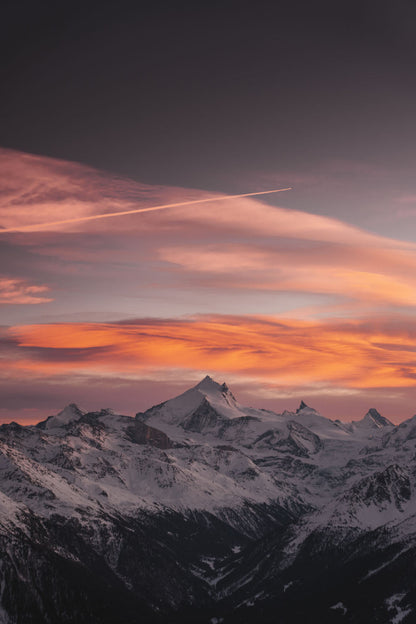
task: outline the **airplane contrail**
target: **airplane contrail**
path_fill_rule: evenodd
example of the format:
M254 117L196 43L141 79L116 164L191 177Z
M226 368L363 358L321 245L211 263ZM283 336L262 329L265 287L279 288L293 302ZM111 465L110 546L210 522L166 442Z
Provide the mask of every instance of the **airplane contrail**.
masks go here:
M187 206L188 205L197 204L241 198L282 192L292 190L292 187L233 195L228 195L203 199L180 202L150 207L118 212L93 215L38 224L26 225L9 228L0 229L0 234L12 232L35 231L40 231L45 228L54 226L109 218L159 210L170 208Z

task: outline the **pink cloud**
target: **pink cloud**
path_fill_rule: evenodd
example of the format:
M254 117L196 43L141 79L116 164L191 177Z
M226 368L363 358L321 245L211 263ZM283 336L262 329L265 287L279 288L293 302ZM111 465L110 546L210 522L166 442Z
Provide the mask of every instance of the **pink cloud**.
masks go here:
M402 306L414 306L416 302L416 251L388 248L368 247L357 244L353 246L323 243L318 246L302 246L296 243L279 245L278 240L274 246L236 245L191 245L163 248L158 251L161 258L182 270L205 277L211 284L224 287L328 294L369 303L377 302Z
M57 227L58 231L0 234L0 239L28 249L39 272L67 279L72 276L71 287L76 288L88 274L91 278L90 292L100 288L98 281L110 280L129 297L136 292L151 293L157 288L167 291L174 289L209 288L220 302L223 293L259 291L329 295L337 301L356 301L348 313L359 316L364 306L414 306L416 299L416 245L371 233L333 218L266 204L258 198L247 197L225 201L220 198L215 203L172 207L164 211L122 216L102 221L80 222ZM167 187L154 187L103 173L81 165L0 149L3 179L0 185L0 226L13 227L68 218L82 218L109 212L151 207L157 204L213 198L215 194L192 190ZM20 285L20 302L47 301L41 294Z
M5 229L76 218L80 219L101 213L114 212L148 207L154 203L197 198L201 198L201 192L165 187L150 186L98 171L83 165L14 151L0 148L0 228ZM86 231L108 229L115 231L120 228L124 230L130 228L129 219L125 218L109 224L94 221L93 226L57 226L57 230L70 231Z
M406 249L408 244L370 233L336 219L307 212L268 205L257 198L221 199L222 194L172 187L150 186L101 172L82 165L0 149L0 163L2 174L0 185L0 227L5 228L15 228L75 218L81 219L101 214L141 209L147 210L153 206L196 200L201 201L217 197L218 201L211 204L173 207L164 211L56 226L58 231L113 233L120 232L146 236L164 233L188 238L231 233L265 237L287 237L296 239L376 246L394 245ZM19 240L24 240L24 235L19 235ZM247 193L253 189L241 189ZM28 233L29 240L34 233Z
M38 304L51 302L53 299L46 297L43 293L49 292L49 287L45 285L32 285L21 279L0 277L0 305L3 304Z

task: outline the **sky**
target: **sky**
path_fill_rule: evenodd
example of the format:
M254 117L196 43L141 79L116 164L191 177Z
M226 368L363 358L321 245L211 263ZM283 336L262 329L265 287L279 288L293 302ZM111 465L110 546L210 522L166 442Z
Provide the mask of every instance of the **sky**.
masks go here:
M241 403L277 410L295 409L302 399L329 418L360 419L371 406L396 423L415 415L416 355L416 135L415 24L416 8L412 2L268 2L152 3L148 7L136 2L35 3L24 0L6 4L0 32L0 367L0 421L37 422L73 401L85 409L108 407L131 415L180 393L208 374L229 385ZM271 194L231 197L286 188Z

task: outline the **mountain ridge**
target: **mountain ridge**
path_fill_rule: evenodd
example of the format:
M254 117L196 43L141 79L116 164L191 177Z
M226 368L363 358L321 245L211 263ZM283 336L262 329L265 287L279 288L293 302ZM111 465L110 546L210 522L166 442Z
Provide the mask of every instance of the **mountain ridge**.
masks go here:
M73 403L36 425L23 426L13 423L0 426L0 540L5 546L0 558L0 587L15 587L0 594L4 624L12 624L23 616L17 604L26 591L34 616L27 622L58 621L56 605L71 613L70 603L78 598L97 624L107 620L96 596L106 586L128 622L135 622L137 608L148 622L200 621L208 624L213 616L230 623L240 616L246 622L272 621L272 612L278 607L284 622L301 622L309 608L322 621L338 621L331 605L341 601L347 611L342 621L365 622L364 615L389 623L389 601L393 599L383 581L384 603L363 608L361 616L350 587L364 577L366 588L383 576L385 568L403 566L400 589L402 612L414 613L415 584L404 573L408 553L416 552L416 426L412 418L396 427L372 407L356 424L327 419L302 401L295 412L285 411L281 413L241 406L228 387L207 377L182 394L131 417L106 409L88 413ZM45 566L52 568L66 588L55 586L52 603L46 596ZM330 587L335 601L328 606L326 594L314 585L316 575ZM88 592L81 597L76 571L82 568ZM340 545L348 556L349 577L343 574L344 556L339 554ZM83 621L79 612L67 621ZM314 598L305 600L314 587ZM29 562L25 581L25 562Z

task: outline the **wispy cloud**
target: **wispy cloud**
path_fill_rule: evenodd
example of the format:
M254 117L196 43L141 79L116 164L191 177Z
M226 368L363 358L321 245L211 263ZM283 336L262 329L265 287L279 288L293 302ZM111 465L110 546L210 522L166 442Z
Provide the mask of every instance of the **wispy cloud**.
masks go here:
M356 309L348 312L360 316L363 305L404 306L413 307L416 302L416 245L371 233L333 218L266 204L254 196L223 199L220 195L191 190L145 186L129 180L109 176L84 166L0 149L0 159L5 176L0 189L0 225L7 229L29 228L26 232L5 234L15 245L30 248L41 272L53 273L57 283L59 276L78 275L77 285L85 290L85 274L91 276L87 291L98 290L106 275L120 292L121 286L130 294L138 291L152 293L157 288L178 290L198 286L195 302L204 297L201 288L209 288L208 298L216 291L217 308L223 294L259 291L329 295L336 301L357 301ZM39 231L41 222L57 223L55 232ZM133 212L115 220L100 219L104 215ZM155 206L170 205L169 211L154 211ZM33 262L27 267L29 280Z
M161 258L191 275L197 275L218 287L328 294L344 299L354 299L360 302L404 306L416 306L416 250L386 247L338 244L323 242L319 245L301 244L297 240L290 243L276 239L274 245L214 245L202 246L191 245L161 248L159 252Z
M252 192L241 194L210 197L206 198L187 201L182 201L143 208L137 208L114 212L101 213L85 216L81 216L52 221L43 222L27 225L23 225L7 228L0 230L2 234L13 232L32 232L49 230L51 228L57 228L59 229L63 226L88 222L101 220L110 218L123 217L145 213L152 212L180 207L192 206L220 201L222 202L256 196L268 195L291 190L291 187L271 190Z
M104 173L83 165L19 152L0 148L0 226L2 230L36 227L42 223L58 222L68 220L88 219L98 214L146 208L155 203L159 204L203 197L200 192L141 184L127 179ZM119 224L122 230L128 228L128 218ZM107 226L114 231L119 226L112 224ZM68 225L55 228L68 231ZM94 223L93 228L100 229L100 223ZM80 229L74 226L75 232Z
M337 219L300 210L272 206L245 195L232 197L190 189L146 185L98 171L78 164L0 149L0 167L2 175L0 183L0 225L2 229L33 228L40 232L43 221L48 231L51 223L57 223L57 230L81 232L114 233L118 232L140 234L159 233L161 229L185 240L204 237L208 234L225 237L232 233L237 236L249 234L255 237L286 237L296 239L383 247L388 246L407 248L409 244L370 233ZM151 212L160 205L170 205L173 209L162 213ZM129 212L124 218L109 220L100 217ZM212 202L216 203L196 208L194 203ZM138 211L151 211L139 217L135 216Z
M45 285L32 285L21 279L9 278L0 276L0 304L11 304L30 305L50 302L54 300L44 295L49 291L49 287Z

